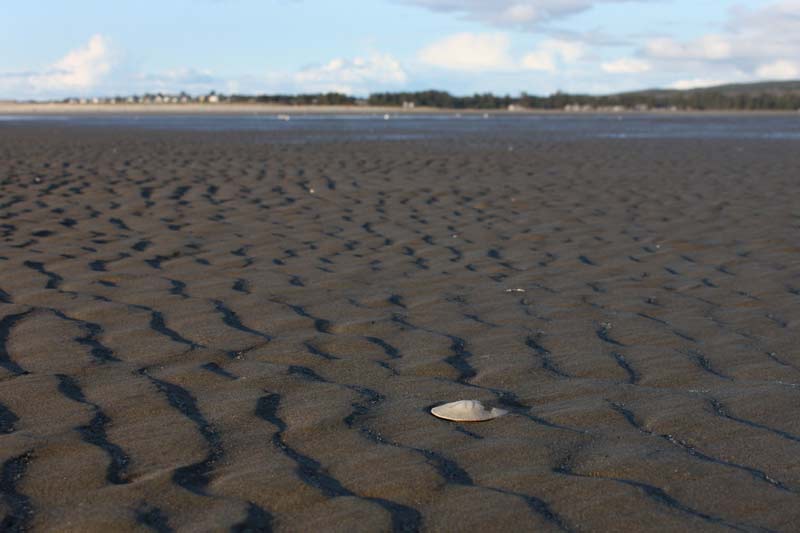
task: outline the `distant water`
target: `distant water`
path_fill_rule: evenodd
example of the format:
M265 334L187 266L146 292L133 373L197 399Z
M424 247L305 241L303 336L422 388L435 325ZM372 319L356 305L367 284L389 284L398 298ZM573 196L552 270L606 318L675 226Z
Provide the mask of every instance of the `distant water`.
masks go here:
M620 115L493 115L489 113L487 118L482 115L391 115L388 119L383 115L348 114L336 115L292 115L290 120L281 120L279 115L50 115L0 115L0 124L8 125L52 122L64 125L107 127L131 127L147 129L197 131L250 131L279 133L286 133L286 140L321 141L333 139L350 139L403 140L478 134L502 137L522 135L564 140L583 138L714 139L800 139L800 112L796 115L677 115L655 114Z

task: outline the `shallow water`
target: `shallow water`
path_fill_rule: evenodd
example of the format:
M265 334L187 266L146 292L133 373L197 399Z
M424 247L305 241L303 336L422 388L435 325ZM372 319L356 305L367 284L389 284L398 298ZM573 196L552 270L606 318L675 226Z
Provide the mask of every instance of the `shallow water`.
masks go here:
M7 124L39 122L49 122L79 126L130 127L149 129L189 131L251 131L283 133L295 140L298 133L304 134L303 140L309 142L332 139L367 140L407 140L481 134L483 136L506 137L521 135L559 140L594 138L697 139L800 139L800 115L679 115L649 114L625 115L611 114L573 115L489 115L487 119L480 115L393 115L387 120L383 114L292 115L290 120L282 120L277 114L237 115L0 115L0 122Z

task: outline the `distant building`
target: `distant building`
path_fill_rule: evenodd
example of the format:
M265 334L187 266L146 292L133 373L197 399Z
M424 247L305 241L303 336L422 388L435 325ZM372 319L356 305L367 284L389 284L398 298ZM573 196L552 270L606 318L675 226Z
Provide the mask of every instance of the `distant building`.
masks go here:
M589 112L594 110L594 107L589 105L573 104L569 104L564 107L564 111L569 112Z

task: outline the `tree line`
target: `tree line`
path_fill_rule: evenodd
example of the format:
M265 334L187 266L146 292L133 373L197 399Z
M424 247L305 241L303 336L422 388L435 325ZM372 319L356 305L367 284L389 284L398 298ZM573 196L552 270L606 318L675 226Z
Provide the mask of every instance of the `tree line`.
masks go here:
M225 95L212 92L208 96L192 97L184 93L170 96L169 101L251 103L277 104L289 106L308 106L323 105L328 106L355 105L391 107L420 107L424 108L497 110L515 107L521 109L548 110L578 109L583 110L646 109L709 110L800 110L800 85L782 91L779 87L762 84L758 87L736 86L681 91L675 90L661 90L634 92L600 96L557 92L548 96L534 96L523 92L518 96L477 93L472 95L458 96L445 91L433 90L410 92L376 92L363 99L337 92L306 94L271 94L251 95L237 94ZM114 101L160 101L168 96L159 93L126 98L116 97Z
M229 101L233 103L258 103L288 105L293 106L306 105L356 105L359 100L355 97L335 92L328 93L306 94L301 94L293 95L289 94L259 95L242 95L234 94L227 97L220 95L221 101Z
M386 92L374 93L363 99L339 93L287 95L263 95L253 96L233 95L228 99L233 102L251 102L293 105L362 105L392 107L421 107L447 109L470 109L493 110L507 109L511 106L528 109L543 110L561 110L568 106L578 106L584 108L606 109L618 107L630 109L733 110L800 110L800 92L728 92L721 90L655 91L599 96L558 92L548 96L537 96L523 93L518 96L484 93L462 96L457 96L445 91L428 90L413 92Z
M602 96L572 94L560 92L547 96L535 96L524 93L517 97L495 95L490 93L476 94L469 96L455 96L443 91L404 92L398 93L376 93L369 96L368 101L369 105L384 106L401 106L409 102L417 106L453 109L505 109L512 105L520 108L550 110L559 110L569 106L598 109L620 107L628 109L644 108L651 109L718 110L800 110L800 92L790 93L767 92L751 93L735 93L718 90L704 90L700 91L659 91L621 94Z

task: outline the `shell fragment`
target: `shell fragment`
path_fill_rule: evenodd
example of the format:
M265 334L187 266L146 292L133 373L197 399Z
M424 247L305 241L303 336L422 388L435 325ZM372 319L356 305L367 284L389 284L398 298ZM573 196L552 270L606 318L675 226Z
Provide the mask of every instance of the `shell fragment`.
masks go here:
M437 406L431 409L431 413L435 416L442 419L459 422L474 422L485 421L500 417L508 413L506 410L496 408L488 409L478 400L462 400Z

